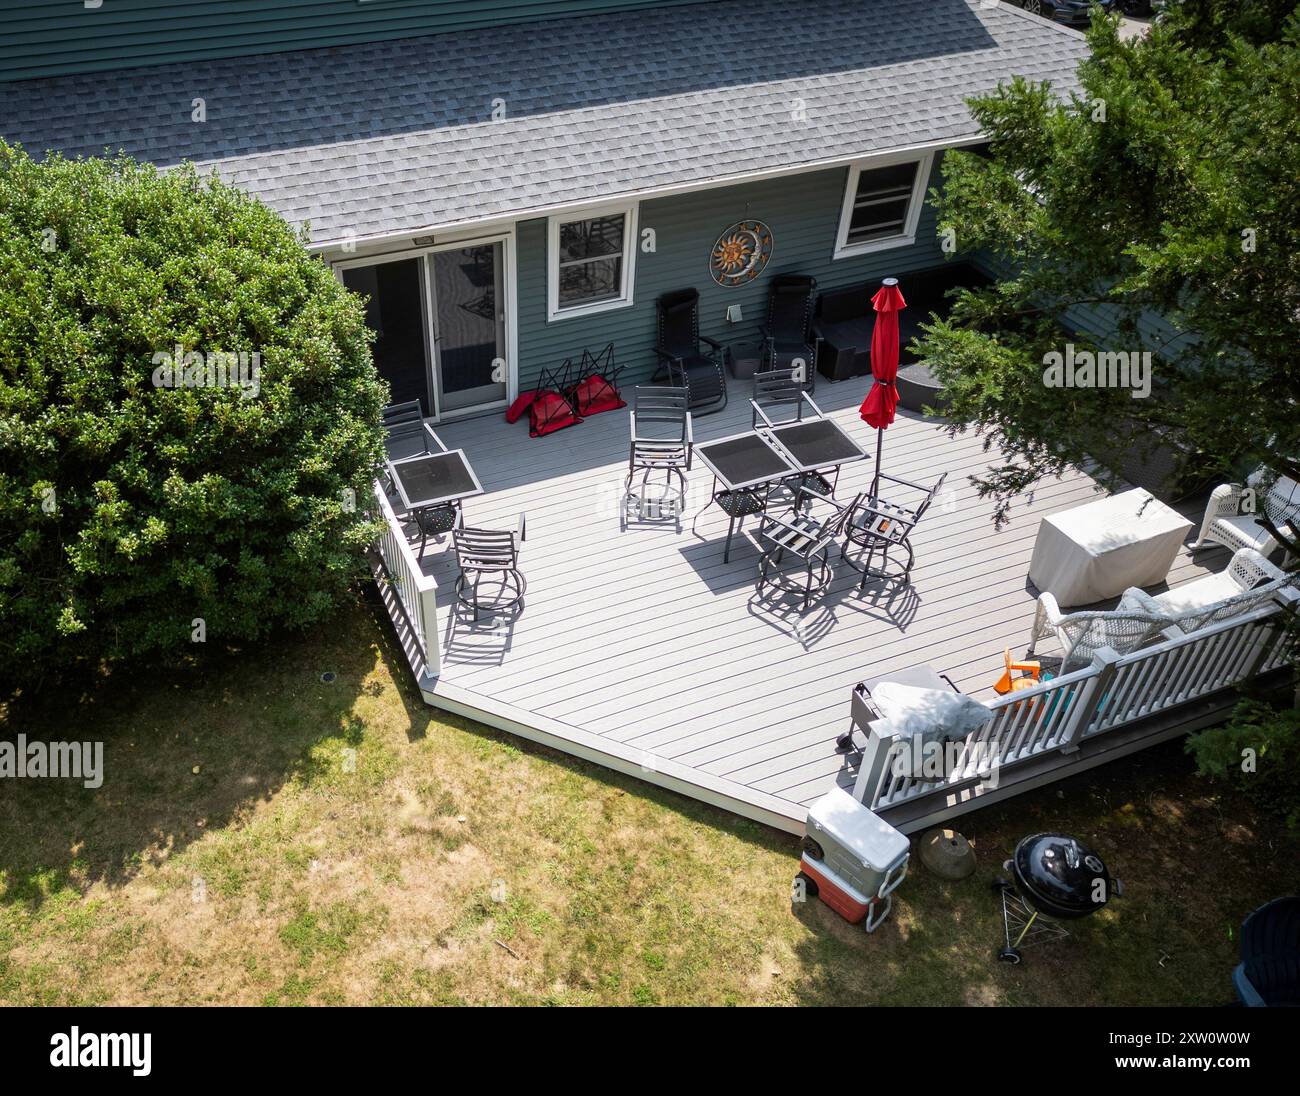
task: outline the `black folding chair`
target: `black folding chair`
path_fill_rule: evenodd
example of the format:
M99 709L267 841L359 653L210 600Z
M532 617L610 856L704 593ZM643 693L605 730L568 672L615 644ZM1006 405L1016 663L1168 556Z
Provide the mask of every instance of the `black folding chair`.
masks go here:
M816 279L800 275L780 275L773 279L769 290L767 319L761 330L764 339L762 368L766 371L796 368L807 391L814 391L817 359L822 336L814 331L811 335Z
M669 384L687 389L689 408L700 415L722 410L727 401L723 345L699 333L698 312L698 291L692 288L660 295L657 305L658 336L655 351L663 364L655 379L667 379Z
M386 405L381 412L381 422L385 435L385 448L389 459L398 459L424 451L425 442L423 437L424 419L419 400Z
M884 474L878 474L874 483L885 482L912 489L923 494L922 502L911 508L876 497L860 495L846 526L844 543L841 547L841 556L849 565L863 574L858 588L864 588L869 577L886 578L889 548L901 547L908 553L903 578L909 578L914 561L914 552L909 536L928 510L946 480L946 472L930 487ZM881 552L881 567L877 570L872 567L876 551ZM850 548L858 549L859 560L851 559L847 553Z
M458 602L474 610L474 621L478 620L481 609L496 612L510 610L522 604L526 590L526 580L518 566L519 548L525 537L525 518L521 513L517 529L504 531L475 528L458 528L453 533L454 547L460 571L455 588ZM485 592L482 586L486 578L489 589Z
M693 445L693 431L687 389L674 387L637 386L634 391L633 407L629 414L631 436L628 474L625 485L624 512L636 511L640 516L659 517L668 509L674 515L680 515L684 509L687 495L686 472L690 470ZM657 472L664 472L664 493L652 499L648 492L650 476ZM638 472L642 473L640 491L633 493L633 481Z
M783 515L765 514L758 534L770 545L760 561L757 588L760 592L770 583L791 591L795 588L783 584L781 573L769 574L769 568L782 565L785 552L793 555L803 566L806 576L802 591L802 608L806 609L815 590L820 591L828 585L832 576L829 560L829 548L838 541L851 514L862 498L861 493L848 505L841 504L828 495L802 486L796 491L793 511Z

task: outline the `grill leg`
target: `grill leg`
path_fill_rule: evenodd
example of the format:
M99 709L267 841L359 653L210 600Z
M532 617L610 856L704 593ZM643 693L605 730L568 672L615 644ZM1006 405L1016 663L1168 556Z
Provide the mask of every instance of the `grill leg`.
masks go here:
M1039 914L1036 909L1032 914L1011 946L1013 948L1018 947L1030 930Z

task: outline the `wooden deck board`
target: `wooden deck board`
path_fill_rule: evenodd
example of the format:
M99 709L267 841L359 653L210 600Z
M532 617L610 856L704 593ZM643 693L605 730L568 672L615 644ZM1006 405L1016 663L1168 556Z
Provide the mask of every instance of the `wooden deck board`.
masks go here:
M623 760L642 756L651 780L659 762L688 793L729 803L770 821L775 811L797 829L810 802L836 782L852 783L853 765L834 751L834 738L847 726L849 687L860 679L926 662L949 674L962 689L989 698L1005 646L1023 652L1035 608L1027 570L1040 517L1096 498L1096 484L1080 472L1043 484L1032 498L1017 502L1007 527L994 530L989 502L979 499L965 478L990 462L979 436L949 437L931 420L902 411L884 438L884 471L925 483L947 470L950 495L926 517L915 536L916 562L910 585L857 589L857 574L841 564L827 593L806 612L755 597L756 519L737 532L729 563L721 560L727 520L715 507L706 511L692 533L691 521L708 500L713 478L701 464L691 472L691 501L680 523L620 522L628 433L627 412L609 412L547 438L529 440L525 424L480 417L436 427L447 446L465 449L487 493L465 503L469 524L508 529L525 512L528 533L520 561L529 583L525 609L514 618L473 623L453 612L455 568L447 539L430 544L422 566L438 583L443 671L429 694L458 711L509 712L508 722L536 727L553 743L571 734L575 751L590 757L600 744ZM875 437L856 415L869 378L819 387L816 401L871 452ZM697 444L749 428L749 412L740 384L725 412L694 420ZM1168 580L1174 586L1224 565L1220 552L1192 559L1184 548ZM870 483L873 461L844 466L836 496L846 500Z

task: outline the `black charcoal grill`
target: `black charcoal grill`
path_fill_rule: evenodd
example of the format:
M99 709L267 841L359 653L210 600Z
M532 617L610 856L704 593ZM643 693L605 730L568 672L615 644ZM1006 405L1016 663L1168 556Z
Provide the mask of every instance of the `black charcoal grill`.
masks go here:
M1119 880L1112 878L1102 860L1090 849L1074 838L1057 833L1039 833L1024 838L1018 843L1012 858L1004 863L1004 869L1013 879L999 878L993 883L1002 900L1005 945L998 953L999 960L1013 964L1021 961L1020 948L1070 935L1058 922L1078 919L1092 913L1123 892Z

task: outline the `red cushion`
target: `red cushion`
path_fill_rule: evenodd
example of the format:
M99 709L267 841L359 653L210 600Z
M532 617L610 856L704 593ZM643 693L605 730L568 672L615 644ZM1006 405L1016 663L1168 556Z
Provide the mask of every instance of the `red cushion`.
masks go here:
M568 400L558 392L544 391L536 395L529 406L530 428L530 437L537 437L545 435L575 424L581 421Z
M625 407L626 403L622 400L618 391L610 382L600 375L592 375L578 384L573 391L574 402L580 415L587 416L609 410Z
M527 411L539 394L536 390L530 390L520 394L507 410L505 417L508 423L514 423Z

